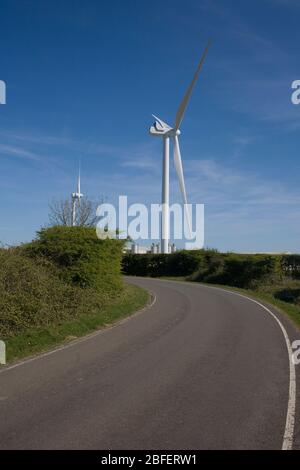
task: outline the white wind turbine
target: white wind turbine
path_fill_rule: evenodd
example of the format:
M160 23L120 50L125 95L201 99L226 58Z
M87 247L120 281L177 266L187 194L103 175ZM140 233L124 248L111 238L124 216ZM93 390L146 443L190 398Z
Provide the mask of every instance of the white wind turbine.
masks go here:
M187 199L183 172L181 156L178 137L180 133L179 127L183 119L184 114L192 93L194 87L196 83L202 66L211 43L209 42L202 56L192 80L189 86L177 111L174 127L170 126L157 117L153 115L155 122L150 128L150 134L154 136L161 136L163 139L163 163L162 186L162 213L161 236L161 253L169 253L169 226L170 222L169 205L169 162L170 138L174 138L174 161L184 205L187 223L190 231L191 230L189 214L187 208Z
M76 208L77 202L79 206L80 204L80 200L83 196L82 192L81 194L80 177L80 166L79 169L77 186L77 191L72 193L71 198L72 196L72 226L75 226L76 224Z

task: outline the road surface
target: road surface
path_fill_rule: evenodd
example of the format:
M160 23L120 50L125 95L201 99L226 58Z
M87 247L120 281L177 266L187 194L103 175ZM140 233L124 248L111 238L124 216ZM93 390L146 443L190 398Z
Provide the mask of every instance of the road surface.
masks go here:
M149 289L155 296L156 301L152 306L118 325L51 353L11 368L2 369L0 373L0 449L255 449L282 449L286 430L285 445L299 449L299 415L297 397L288 397L292 379L286 341L281 327L274 317L261 306L243 297L218 289L200 285L138 278L132 278L128 281ZM291 341L300 336L289 320L276 314L284 326ZM296 401L296 427L293 431L293 400Z

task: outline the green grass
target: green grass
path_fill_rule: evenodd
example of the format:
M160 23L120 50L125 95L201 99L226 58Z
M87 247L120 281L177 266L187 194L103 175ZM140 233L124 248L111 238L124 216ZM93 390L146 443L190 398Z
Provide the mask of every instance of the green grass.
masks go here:
M94 331L112 324L126 317L144 307L149 300L149 295L147 291L136 286L130 285L126 285L120 297L112 303L105 306L97 312L82 314L71 320L64 321L60 324L47 327L30 329L13 336L6 339L7 357L7 361L9 362L31 355L46 351L56 346L85 335Z
M220 288L231 291L245 294L247 296L252 298L256 300L261 300L276 308L283 313L289 316L298 328L300 329L300 307L297 305L289 303L276 299L270 294L264 293L256 290L236 288L235 287L227 286L212 284L204 284L209 286L210 285L214 287Z
M210 286L244 294L252 298L257 300L261 300L277 308L281 312L289 316L296 326L300 329L300 306L296 304L289 303L275 298L271 293L262 292L258 290L245 289L224 285L219 284L203 283L198 283L206 286ZM159 279L171 280L173 281L194 283L196 282L189 281L185 278L181 276L179 277L172 277L162 277Z

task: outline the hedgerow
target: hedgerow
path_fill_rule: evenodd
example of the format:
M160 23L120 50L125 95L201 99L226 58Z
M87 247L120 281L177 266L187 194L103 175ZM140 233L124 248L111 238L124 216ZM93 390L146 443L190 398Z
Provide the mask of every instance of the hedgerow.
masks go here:
M39 231L35 240L30 243L8 249L0 248L0 335L2 339L25 331L32 328L40 328L60 324L66 320L75 318L80 315L92 313L99 310L122 294L123 285L121 275L122 243L117 240L98 240L94 229L83 227L52 227Z
M43 258L48 260L55 264L59 269L59 276L67 282L82 287L91 287L103 291L108 291L113 292L122 287L122 283L120 274L123 244L121 240L109 239L101 240L97 238L96 232L94 228L86 227L75 227L55 226L38 231L36 240L23 247L25 253L29 256L35 258Z
M220 253L215 250L201 250L189 251L183 250L172 254L148 254L142 255L126 254L123 259L123 273L131 275L158 277L183 276L193 281L231 285L236 287L249 288L253 288L259 283L265 280L278 279L290 272L285 267L288 262L287 258L280 255L249 255L230 253ZM298 272L295 268L294 273L298 276Z

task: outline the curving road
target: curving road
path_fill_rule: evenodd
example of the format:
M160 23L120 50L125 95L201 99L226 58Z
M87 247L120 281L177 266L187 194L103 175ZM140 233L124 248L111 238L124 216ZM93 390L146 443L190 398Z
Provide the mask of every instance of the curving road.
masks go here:
M152 306L117 325L53 352L18 365L0 371L0 449L261 449L281 449L282 445L299 449L299 429L293 430L293 398L288 394L292 379L286 341L281 327L276 319L260 305L238 295L218 289L200 285L131 277L131 282L151 290L156 300ZM290 322L276 313L291 340L300 336Z

